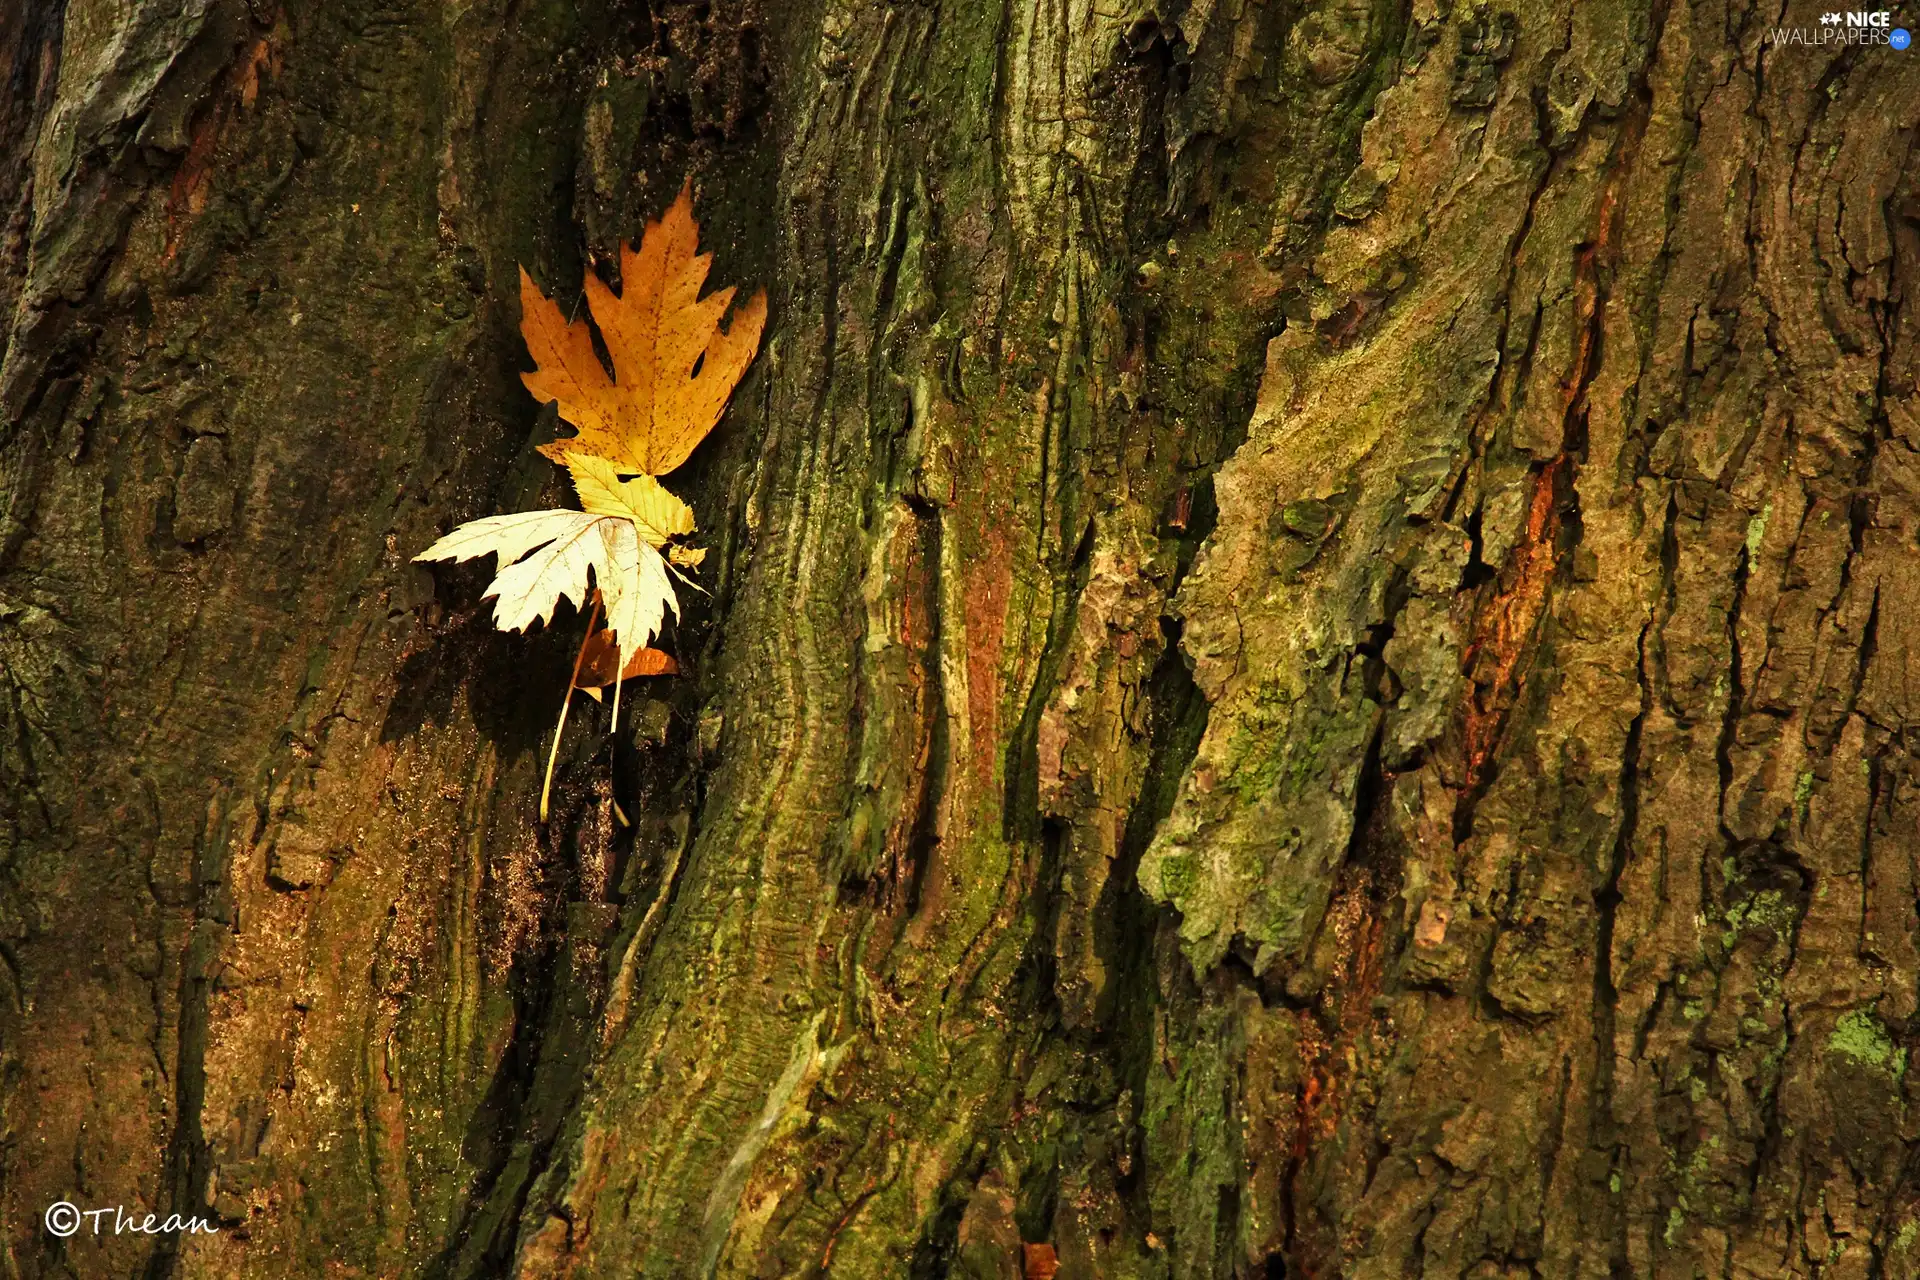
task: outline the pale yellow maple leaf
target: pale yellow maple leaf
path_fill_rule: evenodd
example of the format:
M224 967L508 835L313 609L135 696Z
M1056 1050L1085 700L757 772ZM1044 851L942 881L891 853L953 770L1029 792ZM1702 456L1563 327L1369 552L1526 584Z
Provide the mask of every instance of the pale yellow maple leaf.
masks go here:
M606 612L607 627L617 638L621 668L658 633L667 611L677 612L677 598L663 551L672 539L695 531L691 509L649 475L621 480L612 463L590 455L570 454L564 457L585 511L557 509L483 518L460 526L414 558L419 561L468 560L495 554L500 569L482 597L495 597L494 622L501 631L519 631L549 620L562 599L584 608L590 589L597 587Z

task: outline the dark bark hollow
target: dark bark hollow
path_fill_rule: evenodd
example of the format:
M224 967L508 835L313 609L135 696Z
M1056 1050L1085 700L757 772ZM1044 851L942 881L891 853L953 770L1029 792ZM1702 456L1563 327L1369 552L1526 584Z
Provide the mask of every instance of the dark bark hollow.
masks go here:
M1920 429L1915 409L1920 52L1818 38L1821 15L1669 0L789 4L19 0L0 12L0 316L0 1207L3 1276L492 1276L1251 1277L1894 1277L1920 1274L1916 767L1909 717L1920 715ZM674 478L714 552L671 644L688 674L634 691L619 733L585 703L570 725L551 824L534 821L544 744L582 619L528 638L491 632L477 568L428 573L409 559L459 519L563 501L560 475L530 449L555 429L518 384L516 265L566 298L691 177L717 281L770 289L768 341L718 431ZM51 1201L206 1216L217 1234L52 1236L40 1216Z

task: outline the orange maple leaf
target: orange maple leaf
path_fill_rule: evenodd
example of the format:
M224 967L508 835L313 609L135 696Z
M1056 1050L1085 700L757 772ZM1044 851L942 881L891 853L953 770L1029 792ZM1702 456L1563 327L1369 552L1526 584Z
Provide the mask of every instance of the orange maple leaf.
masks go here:
M557 401L559 415L579 433L539 447L544 456L563 463L567 453L595 453L625 473L666 474L681 465L717 422L732 391L757 352L766 316L766 294L760 290L741 307L724 330L719 327L736 291L730 286L700 298L712 255L697 253L698 228L693 216L690 182L660 221L646 224L638 252L623 242L621 256L622 291L617 295L589 270L583 281L592 315L612 359L615 376L610 379L594 347L586 318L568 322L557 304L541 293L525 269L521 268L522 333L538 370L520 375L525 385L540 401Z

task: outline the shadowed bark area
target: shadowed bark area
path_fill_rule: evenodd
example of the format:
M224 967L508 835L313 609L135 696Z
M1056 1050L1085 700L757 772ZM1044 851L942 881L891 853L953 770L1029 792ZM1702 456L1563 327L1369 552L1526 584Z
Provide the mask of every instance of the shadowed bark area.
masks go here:
M1916 418L1920 63L1886 45L1776 43L1820 14L1670 0L875 3L20 0L0 15L0 1064L0 1276L959 1277L1891 1277L1920 1275L1920 1098L1906 1068L1919 1039L1920 418ZM584 620L522 638L491 631L483 566L425 571L410 559L459 520L570 500L537 445L557 424L519 385L518 265L567 306L690 178L716 281L769 289L768 339L718 430L672 478L712 550L668 644L686 674L629 689L622 725L583 701L564 740L552 822L536 822L545 741ZM217 1234L51 1236L40 1213L55 1200L206 1217Z

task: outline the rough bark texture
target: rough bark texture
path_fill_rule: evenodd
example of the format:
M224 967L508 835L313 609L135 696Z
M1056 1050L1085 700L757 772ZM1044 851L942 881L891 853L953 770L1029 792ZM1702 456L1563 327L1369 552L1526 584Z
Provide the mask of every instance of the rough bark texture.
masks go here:
M559 1276L1135 1277L1920 1276L1920 915L1920 537L1918 52L1767 43L1818 14L1684 0L1007 0L1003 3L16 0L0 9L0 418L0 1273L10 1277ZM581 619L528 639L490 632L477 568L429 574L408 560L456 520L563 500L559 475L529 448L555 429L519 386L515 266L568 291L691 177L718 280L770 288L769 340L718 432L673 482L702 516L709 588L671 638L688 676L649 684L618 735L587 705L570 728L552 824L535 823L543 744ZM210 1215L218 1235L51 1237L39 1216L51 1201Z

